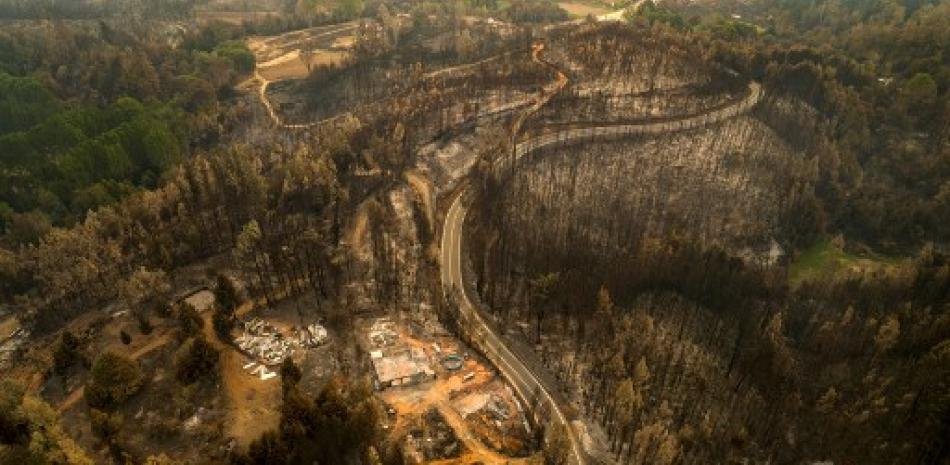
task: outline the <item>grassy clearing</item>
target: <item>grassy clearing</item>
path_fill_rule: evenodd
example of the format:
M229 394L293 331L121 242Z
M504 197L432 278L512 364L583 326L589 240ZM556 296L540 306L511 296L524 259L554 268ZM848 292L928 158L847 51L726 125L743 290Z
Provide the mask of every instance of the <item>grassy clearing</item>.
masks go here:
M870 253L864 254L853 254L845 251L831 240L824 238L802 252L798 258L789 266L788 279L790 287L795 288L803 282L824 279L831 279L844 274L860 274L891 269L896 267L903 263L903 259Z

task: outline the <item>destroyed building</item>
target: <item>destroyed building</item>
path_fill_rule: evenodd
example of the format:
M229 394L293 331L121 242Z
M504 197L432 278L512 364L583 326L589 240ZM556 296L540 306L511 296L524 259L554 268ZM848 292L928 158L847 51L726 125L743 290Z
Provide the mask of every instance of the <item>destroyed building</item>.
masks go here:
M421 358L412 351L405 350L391 355L384 355L382 351L375 351L371 353L371 359L374 370L374 385L379 390L390 387L414 385L435 379L435 373L428 364L428 359L423 352Z
M234 340L240 349L254 358L263 365L271 366L279 364L286 358L292 356L295 349L315 348L324 343L328 337L326 329L319 324L311 324L304 328L294 329L292 337L286 337L274 326L258 318L253 318L243 322L244 333Z
M370 353L374 377L374 385L378 391L391 387L413 385L435 379L435 371L430 367L429 358L422 348L415 347L411 348L402 342L393 322L385 318L380 318L373 322L367 335L371 345L374 349Z

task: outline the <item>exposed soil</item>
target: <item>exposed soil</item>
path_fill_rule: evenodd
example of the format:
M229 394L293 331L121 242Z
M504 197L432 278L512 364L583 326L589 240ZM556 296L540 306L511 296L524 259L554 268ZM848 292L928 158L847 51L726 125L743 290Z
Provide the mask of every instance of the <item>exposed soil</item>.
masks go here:
M608 13L610 10L604 7L584 3L570 2L559 2L558 5L572 16L583 17L590 15L598 16Z
M298 50L294 50L272 61L259 65L258 70L261 77L271 82L293 79L301 79L307 77L312 69L320 66L341 64L349 56L347 52L327 50L316 50L311 53L302 53Z
M253 22L262 20L271 15L276 16L280 13L274 10L260 10L258 11L196 11L195 16L198 22L204 24L214 22L221 22L238 25L248 22Z
M451 371L442 366L441 359L448 354L466 354L470 350L457 339L448 336L428 337L425 331L411 331L399 325L399 344L425 351L437 376L437 380L413 386L405 386L386 389L378 395L395 413L396 419L389 434L395 440L412 432L423 417L431 417L436 411L441 421L449 426L463 447L464 452L457 456L441 456L429 452L445 449L447 443L429 450L426 446L426 460L439 460L432 463L471 463L476 460L484 464L506 464L527 463L529 457L519 457L515 452L527 451L523 425L525 420L515 404L512 392L504 388L505 384L483 360L470 356L459 370ZM509 407L510 419L499 430L499 425L478 420L484 408L484 403L478 400L483 396L501 398ZM513 436L513 443L505 444L499 438Z
M19 323L16 317L12 315L0 319L0 340L4 340L8 336L14 331L20 327Z

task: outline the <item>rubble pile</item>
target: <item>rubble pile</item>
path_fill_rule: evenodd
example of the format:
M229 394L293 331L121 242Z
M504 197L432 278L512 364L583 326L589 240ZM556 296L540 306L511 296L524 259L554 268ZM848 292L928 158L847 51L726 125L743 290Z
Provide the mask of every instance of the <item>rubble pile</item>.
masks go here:
M502 398L493 393L490 398L485 407L486 410L496 422L502 422L506 421L511 417L511 413L507 404Z
M456 435L454 430L448 424L443 417L435 408L427 410L423 417L425 425L423 429L425 438L421 442L424 456L426 461L431 461L455 458L459 457L463 451L463 447Z
M328 338L327 330L319 324L311 324L304 328L295 328L291 337L286 337L275 327L269 323L259 318L252 318L243 322L244 333L234 340L241 349L255 358L262 365L271 366L279 364L286 358L292 356L296 348L315 348L325 343ZM262 378L265 373L261 373Z
M386 318L380 318L373 322L369 330L368 336L373 345L378 348L383 347L388 347L394 345L398 339L398 335L396 331L395 324L390 320Z
M16 328L8 335L0 335L0 369L6 369L12 366L14 356L26 342L30 334L28 330L21 328Z
M367 337L371 344L370 357L374 372L374 385L377 391L396 386L410 386L433 380L436 376L435 372L430 366L429 358L422 347L411 347L401 340L395 324L387 318L379 318L372 323L367 332Z
M327 329L317 324L311 324L304 328L295 330L294 337L300 346L315 348L325 343L328 337Z
M396 386L407 386L414 385L435 379L436 375L429 365L427 356L420 350L403 350L385 356L382 351L371 351L371 360L374 371L374 386L379 390Z
M266 335L262 336L245 334L235 339L235 341L241 349L255 357L264 365L277 365L293 353L293 348L289 342L281 338L280 335Z

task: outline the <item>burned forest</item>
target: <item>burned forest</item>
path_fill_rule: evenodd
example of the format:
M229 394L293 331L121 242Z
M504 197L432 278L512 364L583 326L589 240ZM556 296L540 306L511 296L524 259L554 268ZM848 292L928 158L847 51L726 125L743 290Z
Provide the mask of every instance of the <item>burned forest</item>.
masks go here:
M897 464L950 464L950 11L950 0L833 1L515 0L0 0L0 464L497 465Z

